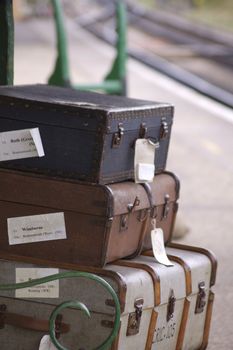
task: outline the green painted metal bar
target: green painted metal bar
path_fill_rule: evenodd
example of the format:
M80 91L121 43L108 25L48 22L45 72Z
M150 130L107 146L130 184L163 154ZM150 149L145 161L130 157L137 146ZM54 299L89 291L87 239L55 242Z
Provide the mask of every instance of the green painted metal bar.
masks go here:
M67 41L61 4L59 0L51 0L54 11L54 18L56 26L57 46L57 58L54 71L48 81L48 83L52 85L69 86L71 85L75 88L82 90L88 91L90 90L101 91L111 94L126 95L126 63L127 59L126 38L127 25L126 14L126 8L123 1L118 1L116 5L117 36L116 51L116 56L110 71L106 76L103 82L95 84L82 84L72 85L71 82L69 70L68 57Z
M105 92L109 94L123 94L122 89L122 85L120 80L112 80L108 79L110 80L106 80L98 84L80 84L74 85L75 88L79 90L86 91L91 91L89 90L96 91L101 91Z
M101 345L93 350L105 350L109 349L113 341L118 333L120 325L120 317L121 313L120 304L116 293L110 285L102 278L94 274L84 272L74 271L70 271L68 272L60 273L37 279L36 279L21 283L0 285L0 290L13 290L26 288L35 286L59 279L80 277L87 278L96 282L103 286L110 294L113 299L115 306L115 317L113 329L108 337ZM60 344L56 338L55 331L55 323L56 315L63 309L67 307L74 307L82 310L89 318L90 312L84 304L77 301L68 301L61 304L56 307L51 314L49 323L50 327L50 337L53 343L57 349L62 350L69 350Z
M0 0L0 85L13 85L14 67L14 24L13 15L12 0Z
M117 6L117 12L116 16L117 24L117 42L116 44L117 54L111 70L107 75L104 82L111 81L115 80L120 82L120 87L118 91L116 90L117 93L121 95L126 95L126 73L127 51L127 41L126 37L127 29L126 7L123 1L118 1Z
M57 41L57 57L55 66L54 70L49 79L48 82L51 85L71 86L70 79L70 75L68 55L67 47L68 47L67 43L67 39L65 27L64 22L64 18L61 4L59 0L51 0L53 8L54 17Z

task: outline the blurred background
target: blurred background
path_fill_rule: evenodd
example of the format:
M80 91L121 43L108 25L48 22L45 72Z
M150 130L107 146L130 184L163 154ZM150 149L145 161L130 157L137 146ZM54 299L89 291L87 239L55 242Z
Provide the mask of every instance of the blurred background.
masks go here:
M168 168L179 176L181 183L181 191L176 238L179 242L204 247L215 252L219 263L216 285L214 289L216 296L209 346L210 350L232 350L233 338L231 326L233 301L233 266L232 262L233 242L233 140L233 0L133 0L123 1L126 7L127 25L124 20L124 12L116 12L118 1L105 0L61 0L62 18L58 16L56 22L54 18L54 2L49 0L40 1L32 0L14 0L15 29L15 84L44 83L50 82L62 85L80 86L108 92L109 85L104 83L109 75L119 82L118 89L110 89L112 93L126 93L131 97L157 101L165 101L175 104L175 115L168 160ZM54 68L57 60L59 72Z

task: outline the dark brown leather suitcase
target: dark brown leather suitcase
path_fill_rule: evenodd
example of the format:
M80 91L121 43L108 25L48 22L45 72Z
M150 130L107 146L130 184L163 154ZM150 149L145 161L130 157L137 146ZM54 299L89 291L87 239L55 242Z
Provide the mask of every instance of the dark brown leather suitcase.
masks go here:
M139 138L145 138L151 140L159 145L155 155L155 173L161 173L165 168L173 118L173 106L167 103L152 102L87 92L82 92L71 89L41 85L26 86L0 87L0 147L0 167L39 173L67 178L72 178L97 183L112 183L134 178L134 149L135 141ZM31 132L37 132L37 136L42 144L44 152L38 152L35 139Z
M173 174L167 172L156 175L152 184L148 185L136 184L130 181L109 185L86 184L75 181L64 181L54 178L1 169L0 174L0 252L6 253L10 255L42 258L48 258L53 261L76 263L82 265L89 265L102 267L105 263L128 256L133 257L139 254L142 249L145 237L149 236L151 228L151 216L157 217L157 226L163 228L166 242L170 240L176 211L179 191L179 182ZM150 248L150 240L146 238L144 249Z

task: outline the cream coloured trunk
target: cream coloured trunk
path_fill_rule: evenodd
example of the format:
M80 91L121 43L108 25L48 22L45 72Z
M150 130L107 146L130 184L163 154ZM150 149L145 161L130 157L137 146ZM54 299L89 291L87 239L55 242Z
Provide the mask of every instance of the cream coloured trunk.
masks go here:
M172 244L167 249L167 253L175 266L166 267L155 262L150 250L143 255L131 260L119 260L103 269L84 267L67 264L58 265L54 263L30 259L24 261L14 261L8 256L1 255L0 268L0 284L13 283L37 276L70 270L79 270L96 273L109 282L118 294L121 306L121 326L117 337L110 350L179 350L190 350L205 349L207 345L210 325L213 300L213 293L210 288L215 283L216 261L211 253L203 249ZM90 280L74 278L69 278L38 287L30 288L26 290L0 292L0 319L1 323L0 336L1 350L32 350L39 349L40 340L48 331L48 319L55 306L67 300L78 300L86 304L91 312L90 320L78 310L72 309L66 309L62 314L62 319L58 325L57 333L60 342L70 350L77 349L87 350L97 348L109 335L114 319L114 306L110 297L103 287ZM49 266L50 270L44 271Z

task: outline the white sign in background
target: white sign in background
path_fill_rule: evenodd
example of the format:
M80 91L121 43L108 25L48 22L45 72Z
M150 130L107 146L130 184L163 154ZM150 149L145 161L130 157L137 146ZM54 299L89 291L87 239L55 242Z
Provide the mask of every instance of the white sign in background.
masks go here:
M45 241L65 239L67 238L66 233L65 221L63 212L58 213L54 213L37 215L30 216L7 218L8 231L9 245L13 245Z
M5 132L0 133L0 161L5 161L19 159L34 157L41 157L45 156L40 134L39 128L35 128L31 129L18 130Z
M16 290L15 295L18 298L59 298L59 280L54 280L56 281L47 282L40 285ZM49 276L58 273L59 271L58 269L50 268L16 268L16 283L20 283L27 282L31 280L37 279Z

